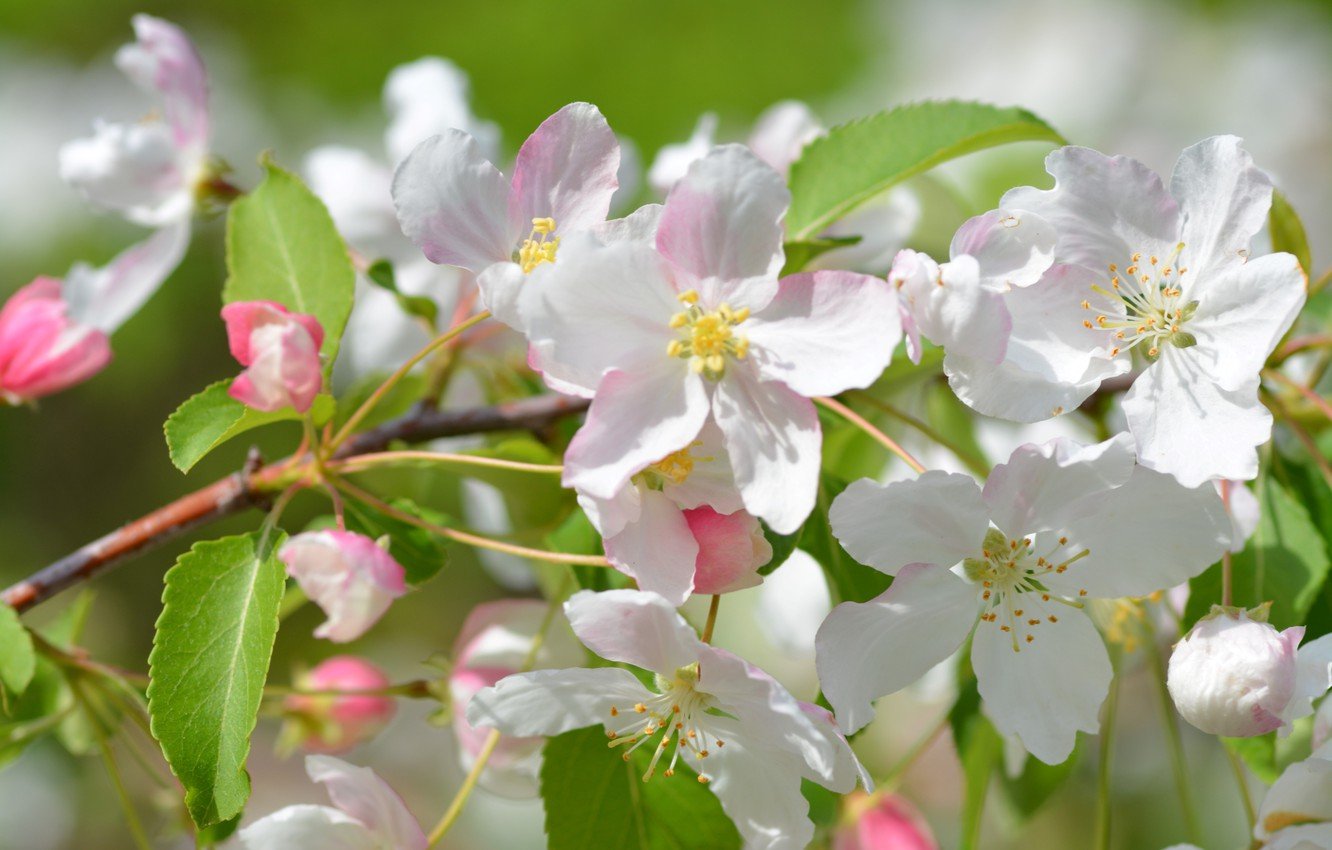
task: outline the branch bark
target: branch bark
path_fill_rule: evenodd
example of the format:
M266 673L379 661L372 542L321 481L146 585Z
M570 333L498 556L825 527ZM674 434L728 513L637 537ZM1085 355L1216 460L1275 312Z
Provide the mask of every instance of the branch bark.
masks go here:
M253 456L244 469L217 481L125 525L67 555L3 591L0 599L21 613L73 585L101 573L138 554L194 528L266 503L275 481L284 470L281 463L263 469ZM415 443L445 437L513 430L541 430L564 417L586 411L589 401L561 396L540 396L495 406L450 411L422 405L408 413L351 437L335 454L338 459L381 451L394 442Z

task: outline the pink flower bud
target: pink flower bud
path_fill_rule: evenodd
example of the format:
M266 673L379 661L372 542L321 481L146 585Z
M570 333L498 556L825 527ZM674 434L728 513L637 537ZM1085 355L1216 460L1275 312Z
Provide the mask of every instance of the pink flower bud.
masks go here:
M315 630L314 636L337 642L351 641L363 634L382 616L393 600L406 592L404 569L390 554L366 536L344 531L327 530L298 534L286 542L278 554L302 590L327 614L328 620Z
M229 392L232 397L257 410L271 412L290 406L302 413L308 411L323 384L319 351L323 338L323 329L313 316L291 313L282 304L266 301L228 303L221 312L226 325L231 354L247 369L233 382Z
M308 752L331 753L342 752L373 737L383 729L395 714L396 704L392 697L365 695L317 695L295 694L284 701L284 709L295 717L305 735L299 745ZM354 656L335 656L324 661L300 679L297 686L303 691L366 691L384 689L390 685L388 678L373 664Z
M721 515L708 506L683 511L687 523L698 544L699 552L695 563L694 592L700 594L719 594L754 586L762 582L757 570L771 559L772 551L756 518L744 511Z
M0 310L0 400L16 403L30 401L62 390L89 378L105 367L111 357L108 337L102 331L70 321L61 281L48 277L40 277L15 293Z
M1283 717L1297 690L1297 648L1305 629L1297 626L1280 632L1267 623L1252 620L1246 612L1234 613L1218 611L1200 621L1176 647L1170 659L1167 684L1181 717L1206 733L1230 737L1248 737L1264 734L1284 726Z
M911 803L902 797L890 794L869 795L859 792L848 799L847 808L852 819L839 827L834 838L833 850L938 850L939 846L927 823Z

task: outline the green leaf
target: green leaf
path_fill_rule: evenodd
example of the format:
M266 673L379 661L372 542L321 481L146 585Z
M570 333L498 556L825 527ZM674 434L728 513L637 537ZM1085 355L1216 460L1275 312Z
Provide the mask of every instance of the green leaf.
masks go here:
M603 540L581 508L575 508L568 516L563 523L545 538L545 547L551 551L573 554L596 555L604 554ZM629 579L617 570L590 566L574 565L569 568L579 588L596 591L624 588L629 586Z
M859 563L847 554L835 537L828 521L828 511L834 498L845 489L846 483L826 473L821 475L815 508L801 531L799 546L818 561L827 577L834 604L845 601L865 602L886 591L891 584L891 577Z
M0 684L13 696L19 696L26 690L34 675L37 660L31 636L21 622L15 609L4 603L0 603Z
M322 325L325 336L321 349L326 373L331 370L353 302L355 274L346 246L323 203L294 175L265 160L265 178L257 189L232 203L228 219L226 241L228 277L223 292L224 302L267 300L278 302L295 312L313 315Z
M1307 275L1312 273L1312 259L1306 231L1300 217L1282 192L1274 190L1272 196L1272 204L1269 215L1269 223L1273 252L1288 252L1295 256Z
M647 783L642 780L651 747L642 748L626 763L618 750L608 748L605 733L597 726L564 733L546 741L540 778L549 850L582 850L611 847L630 850L730 850L741 847L740 837L713 794L684 765L677 765L675 777L658 774Z
M386 535L389 537L389 552L403 567L408 584L419 585L434 577L449 560L446 540L418 526L388 515L361 501L346 496L345 501L345 518L348 529L376 539ZM405 497L389 502L393 507L436 525L449 526L448 516L420 506Z
M411 296L398 289L393 267L387 259L379 259L370 265L366 272L367 278L374 284L394 295L399 305L407 314L424 319L433 329L436 325L439 309L437 302L430 298L422 296Z
M1244 550L1232 557L1233 601L1235 605L1252 608L1267 600L1273 602L1269 622L1278 629L1303 624L1328 575L1329 559L1323 538L1303 504L1269 473L1258 480L1256 493L1261 509L1260 523ZM1190 582L1190 596L1185 615L1185 623L1194 623L1221 601L1221 564L1216 564Z
M846 236L842 237L819 237L806 240L786 242L783 247L785 260L780 276L785 276L800 272L817 257L836 248L855 245L862 241L861 236Z
M1241 758L1258 779L1269 785L1275 782L1280 772L1277 765L1276 750L1276 732L1248 738L1228 738L1224 737L1220 739L1224 746L1233 753Z
M510 521L515 529L523 531L535 528L553 528L563 521L575 503L572 491L562 488L560 475L521 471L462 463L456 469L471 478L485 482L497 488L503 496ZM560 464L560 459L548 447L531 437L517 437L504 440L493 446L466 452L475 456L533 464L548 465Z
M766 523L760 521L763 533L773 552L772 556L768 562L760 567L758 571L760 575L768 575L784 564L798 545L802 529L798 529L794 532L784 535L775 533Z
M212 450L240 434L270 423L301 420L301 416L292 407L269 413L251 409L228 395L231 378L210 385L181 404L165 422L164 431L172 463L183 472L187 472ZM333 414L334 402L331 396L322 393L314 401L310 413L316 424L321 424Z
M958 698L949 714L949 721L964 777L964 796L961 817L960 850L976 850L979 840L985 802L992 774L1000 767L1003 756L1003 740L990 722L980 711L981 700L969 660L970 640L960 655Z
M1025 110L963 101L932 101L904 105L833 128L827 135L810 143L791 168L790 183L793 200L785 223L794 240L808 240L859 205L896 184L954 158L999 145L1023 141L1043 141L1065 145L1063 137L1040 118Z
M195 544L166 574L163 604L150 657L149 709L153 733L173 771L185 788L187 809L200 829L230 819L242 811L251 789L245 766L278 627L278 615L284 587L284 566L275 553L281 541L275 538L264 548L257 533Z

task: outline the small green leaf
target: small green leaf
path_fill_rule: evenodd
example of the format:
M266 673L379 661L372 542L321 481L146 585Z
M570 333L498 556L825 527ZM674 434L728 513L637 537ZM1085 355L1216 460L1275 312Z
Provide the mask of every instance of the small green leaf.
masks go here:
M785 262L780 274L785 276L800 272L817 257L836 248L855 245L862 241L861 236L847 236L843 237L820 237L799 241L791 241L784 244Z
M772 556L766 564L760 566L758 571L760 575L768 575L785 563L797 546L800 538L802 529L798 529L793 533L782 535L775 532L760 520L763 533L773 552Z
M407 314L424 319L432 328L436 326L439 309L435 301L427 297L409 295L400 291L397 286L393 267L388 260L380 259L371 264L366 273L367 278L374 284L394 295L399 305Z
M251 789L245 767L278 626L278 615L284 587L284 566L275 553L281 541L273 538L265 548L258 533L195 544L166 574L163 604L150 657L149 709L152 731L173 771L185 788L187 807L196 825L202 828L230 819L242 811Z
M6 604L0 602L0 684L13 696L21 695L26 689L34 676L36 664L36 656L31 636L21 622L17 612Z
M794 240L808 240L859 205L896 184L956 157L1012 142L1037 141L1066 144L1062 136L1041 119L1026 110L962 101L932 101L903 105L832 129L827 135L810 143L790 170L792 204L785 223Z
M1329 574L1329 557L1323 538L1304 505L1269 473L1259 478L1256 488L1261 514L1258 526L1244 550L1232 557L1233 604L1250 609L1266 601L1272 601L1269 623L1280 630L1303 623ZM1185 623L1193 623L1209 612L1212 604L1221 602L1221 564L1216 564L1190 582L1190 596L1185 615Z
M835 537L828 521L828 511L834 498L845 489L845 482L825 473L821 475L815 508L801 531L799 547L812 556L822 567L827 577L834 604L845 601L865 602L883 593L891 585L892 579L887 575L857 562L847 554Z
M1280 771L1277 765L1276 748L1276 732L1248 738L1220 738L1223 745L1234 754L1239 756L1259 780L1271 786L1278 778Z
M1282 192L1273 190L1272 203L1269 215L1269 227L1271 232L1272 250L1276 252L1288 252L1296 257L1306 274L1310 274L1312 270L1312 261L1310 247L1304 226L1299 216Z
M348 497L345 501L346 521L348 529L375 539L387 535L389 539L389 552L404 568L406 581L413 585L420 585L436 575L448 561L447 543L442 538L420 527L388 515L361 501ZM420 506L408 499L400 498L390 502L393 507L436 525L449 526L448 517Z
M292 407L269 413L249 408L229 395L230 378L210 385L181 404L165 422L164 431L172 463L183 472L187 472L214 449L238 435L270 423L300 420L301 416ZM332 414L335 404L331 396L322 393L314 401L310 413L316 424L326 421Z
M228 276L223 292L224 302L266 300L278 302L295 312L312 315L321 323L325 336L321 349L327 373L332 368L353 302L355 274L348 251L324 204L295 176L267 160L263 164L267 174L258 189L232 203L227 224L226 245Z
M590 848L618 848L622 850L734 850L742 845L735 827L722 811L717 799L686 766L677 765L675 777L658 775L646 783L642 779L652 747L640 748L628 762L623 760L621 751L608 748L605 733L597 727L574 730L546 741L540 778L549 850L586 850Z

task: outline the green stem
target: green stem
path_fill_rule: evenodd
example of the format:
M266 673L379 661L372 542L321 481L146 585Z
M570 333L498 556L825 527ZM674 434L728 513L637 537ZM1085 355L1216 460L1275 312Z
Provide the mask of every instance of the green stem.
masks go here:
M426 451L404 450L382 452L356 456L343 461L335 461L328 464L328 471L346 474L360 472L372 467L417 462L468 465L540 474L561 475L564 466L521 462L475 455Z
M126 818L127 825L136 844L142 850L152 850L152 846L144 829L125 785L100 716L93 711L81 685L75 679L70 678L71 691L87 716L106 768Z
M847 394L908 425L951 452L972 472L982 477L988 476L991 466L985 459L976 455L948 438L924 421L881 400L865 391L855 390Z
M920 736L907 752L887 773L882 779L876 782L877 786L890 789L894 788L898 783L903 775L926 753L935 741L949 726L950 712L944 712L940 719L924 734Z
M1096 850L1109 850L1110 845L1112 821L1111 788L1110 790L1112 745L1120 681L1117 673L1112 681L1105 706L1105 717L1100 736L1098 773L1097 820Z
M926 472L926 467L898 444L867 420L837 400L829 397L819 397L812 399L815 403L835 412L852 424L858 427L874 440L899 457L918 474Z
M1197 814L1194 806L1182 741L1167 684L1167 670L1157 644L1157 635L1149 614L1143 618L1146 634L1146 647L1150 662L1170 751L1173 773L1182 813L1185 821L1186 835L1191 843L1198 844L1201 840Z
M408 682L379 688L363 689L306 689L292 686L266 685L264 689L264 697L308 696L313 697L393 697L428 698L432 696L429 682L425 680L415 680Z
M1253 834L1257 821L1256 812L1243 765L1238 756L1222 743L1222 748L1226 755L1236 780L1239 793L1244 810L1248 827L1249 834Z
M716 622L721 598L720 594L714 594L712 597L707 618L701 639L705 643L711 643Z
M405 362L377 388L350 417L334 437L324 448L330 454L348 438L360 423L395 385L400 381L420 362L437 349L491 316L490 311L483 311L451 328L433 340Z

